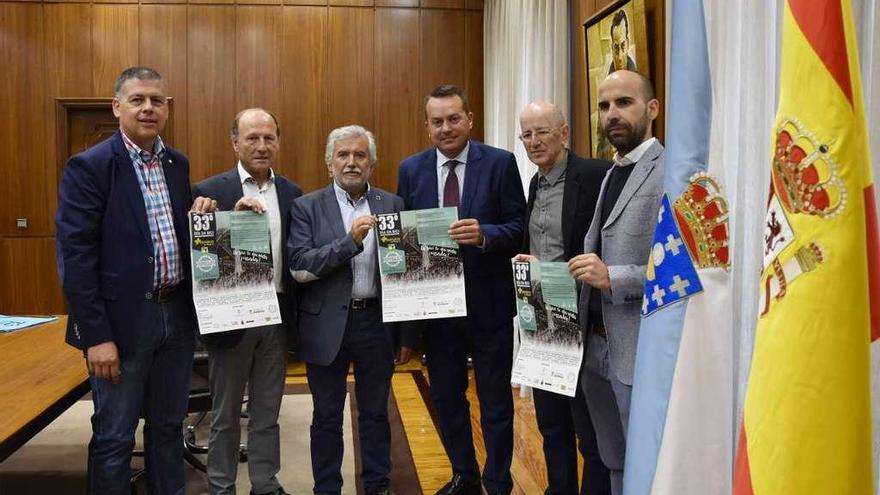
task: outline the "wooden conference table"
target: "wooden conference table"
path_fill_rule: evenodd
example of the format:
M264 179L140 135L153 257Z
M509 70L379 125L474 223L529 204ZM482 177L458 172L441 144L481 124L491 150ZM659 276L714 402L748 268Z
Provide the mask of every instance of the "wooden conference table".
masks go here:
M64 343L67 316L61 316L57 320L8 334L0 334L0 463L7 458L89 391L88 377L84 358L82 352Z

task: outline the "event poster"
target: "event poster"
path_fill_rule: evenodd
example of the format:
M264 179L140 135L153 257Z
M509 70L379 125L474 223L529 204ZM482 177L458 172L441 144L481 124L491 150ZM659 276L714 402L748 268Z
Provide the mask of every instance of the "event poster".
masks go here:
M514 363L511 383L529 386L571 397L575 396L583 353L583 339L577 320L577 298L575 282L569 272L567 262L521 262L513 261L513 270L516 295L517 318L519 323L520 347Z
M274 275L268 217L249 211L236 212L190 213L191 257L193 288L193 299L201 334L207 334L281 323L281 314L273 281Z
M449 226L457 220L457 207L446 207L377 215L378 252L382 291L383 321L388 322L467 316L462 258L458 245L448 234Z

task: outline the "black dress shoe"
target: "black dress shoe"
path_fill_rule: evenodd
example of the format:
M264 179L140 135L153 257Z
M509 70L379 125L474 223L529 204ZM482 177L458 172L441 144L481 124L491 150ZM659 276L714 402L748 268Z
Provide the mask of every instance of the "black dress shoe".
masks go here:
M466 477L459 473L455 473L449 482L440 489L435 495L482 495L481 483L479 479Z

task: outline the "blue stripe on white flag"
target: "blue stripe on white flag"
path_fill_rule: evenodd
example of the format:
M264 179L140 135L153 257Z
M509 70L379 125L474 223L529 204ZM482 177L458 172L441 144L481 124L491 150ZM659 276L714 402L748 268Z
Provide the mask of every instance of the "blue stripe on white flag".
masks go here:
M707 169L711 120L711 79L702 0L673 0L671 22L671 44L667 130L664 189L672 203L685 191L692 175ZM686 299L661 308L643 319L640 330L627 440L624 488L625 495L646 495L651 493L666 420L670 394L688 302ZM655 243L663 241L655 238Z

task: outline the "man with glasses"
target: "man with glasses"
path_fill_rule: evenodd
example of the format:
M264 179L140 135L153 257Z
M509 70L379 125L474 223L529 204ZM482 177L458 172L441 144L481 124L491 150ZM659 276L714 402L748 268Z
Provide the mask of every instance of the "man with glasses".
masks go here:
M529 185L526 219L521 254L515 258L519 261L534 260L564 262L583 253L583 240L592 219L601 183L611 163L605 161L581 158L566 148L569 136L569 127L561 110L552 103L539 101L527 104L520 117L521 133L520 138L530 159L538 168ZM548 485L544 495L610 494L609 473L599 456L596 438L582 390L579 386L574 398L539 389L533 390L536 419L543 438L543 447L547 469ZM578 449L585 461L579 491L577 453Z

